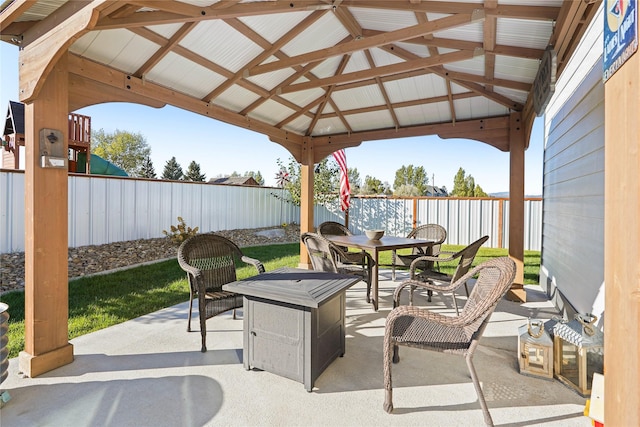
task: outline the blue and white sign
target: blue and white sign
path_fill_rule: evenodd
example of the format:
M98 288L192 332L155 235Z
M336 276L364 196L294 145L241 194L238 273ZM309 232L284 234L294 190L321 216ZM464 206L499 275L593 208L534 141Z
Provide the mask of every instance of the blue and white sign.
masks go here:
M638 0L606 0L604 14L604 60L603 83L610 77L625 63L627 59L637 51L638 45Z

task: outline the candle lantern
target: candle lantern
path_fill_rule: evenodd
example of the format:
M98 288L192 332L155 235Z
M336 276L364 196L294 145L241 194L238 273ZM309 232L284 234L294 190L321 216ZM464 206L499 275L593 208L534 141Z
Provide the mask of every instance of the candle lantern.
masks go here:
M603 374L604 352L604 336L594 325L598 317L588 314L577 314L573 320L567 323L558 323L553 327L554 343L554 376L584 397L590 396L594 372Z
M551 379L553 378L553 342L549 333L545 328L544 322L539 319L529 319L527 324L520 326L518 330L519 370L521 374Z

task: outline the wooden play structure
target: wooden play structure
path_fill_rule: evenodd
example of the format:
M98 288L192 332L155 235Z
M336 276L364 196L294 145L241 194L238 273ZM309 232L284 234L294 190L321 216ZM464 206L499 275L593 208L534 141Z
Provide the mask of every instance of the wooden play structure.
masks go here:
M91 117L74 113L70 113L68 119L68 132L69 138L68 143L69 153L68 168L69 172L76 172L79 170L85 173L89 173L90 169L91 151ZM2 159L1 168L8 169L20 169L20 147L25 145L24 103L9 101L2 141ZM78 168L79 161L83 164Z

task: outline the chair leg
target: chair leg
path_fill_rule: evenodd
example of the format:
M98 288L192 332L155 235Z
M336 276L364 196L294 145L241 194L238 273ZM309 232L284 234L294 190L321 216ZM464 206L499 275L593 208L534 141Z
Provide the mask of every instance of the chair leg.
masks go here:
M200 298L200 294L198 298L199 308L199 314L201 334L202 344L201 348L201 352L207 352L206 343L206 311L205 306L206 302L204 297Z
M395 281L396 279L395 263L396 259L396 250L392 250L392 258L391 262L392 270L392 281Z
M456 311L456 315L459 316L459 309L457 303L456 297L454 292L452 292L453 303Z
M472 362L472 354L468 354L465 358L472 379L482 410L484 418L485 424L489 426L493 426L493 422L481 388L478 379L474 366Z
M385 333L383 363L383 370L385 394L385 399L383 407L387 413L392 413L393 409L392 396L391 359L392 347L394 347L394 356L397 350L397 346L392 346L391 340Z
M187 332L191 332L191 324L192 312L193 300L193 296L194 295L190 294L189 308L188 315L188 323Z

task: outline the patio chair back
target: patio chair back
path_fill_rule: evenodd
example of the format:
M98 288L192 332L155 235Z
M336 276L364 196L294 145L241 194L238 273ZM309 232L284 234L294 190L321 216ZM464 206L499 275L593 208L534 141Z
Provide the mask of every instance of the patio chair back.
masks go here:
M301 236L301 240L307 249L313 269L319 271L324 271L336 273L340 272L338 265L340 259L343 251L336 245L320 235L313 233L303 233Z
M442 243L446 240L447 233L445 228L438 224L424 224L413 229L407 236L407 238L412 238L424 240L432 240L438 243L431 245L431 254L435 256L440 253ZM412 253L417 254L424 255L425 253L423 248L414 248Z
M361 264L354 263L354 258L340 249L339 247L321 235L314 233L302 233L301 240L306 248L314 270L356 275L361 277L367 283L366 301L370 303L370 295L372 279L373 258L368 253L364 252L353 254L361 258Z
M455 271L450 280L452 282L456 281L468 272L471 267L476 255L480 248L489 238L489 236L484 236L479 239L457 252L450 257L455 258L459 258L459 261Z
M392 259L391 263L392 269L392 281L396 278L395 270L397 266L404 267L409 267L416 258L429 254L436 257L441 251L441 247L447 236L446 229L438 224L424 224L413 229L406 237L410 238L435 241L435 243L426 247L414 247L411 254L398 254L396 250L392 250ZM425 261L420 263L417 267L423 270L432 268L434 262Z

